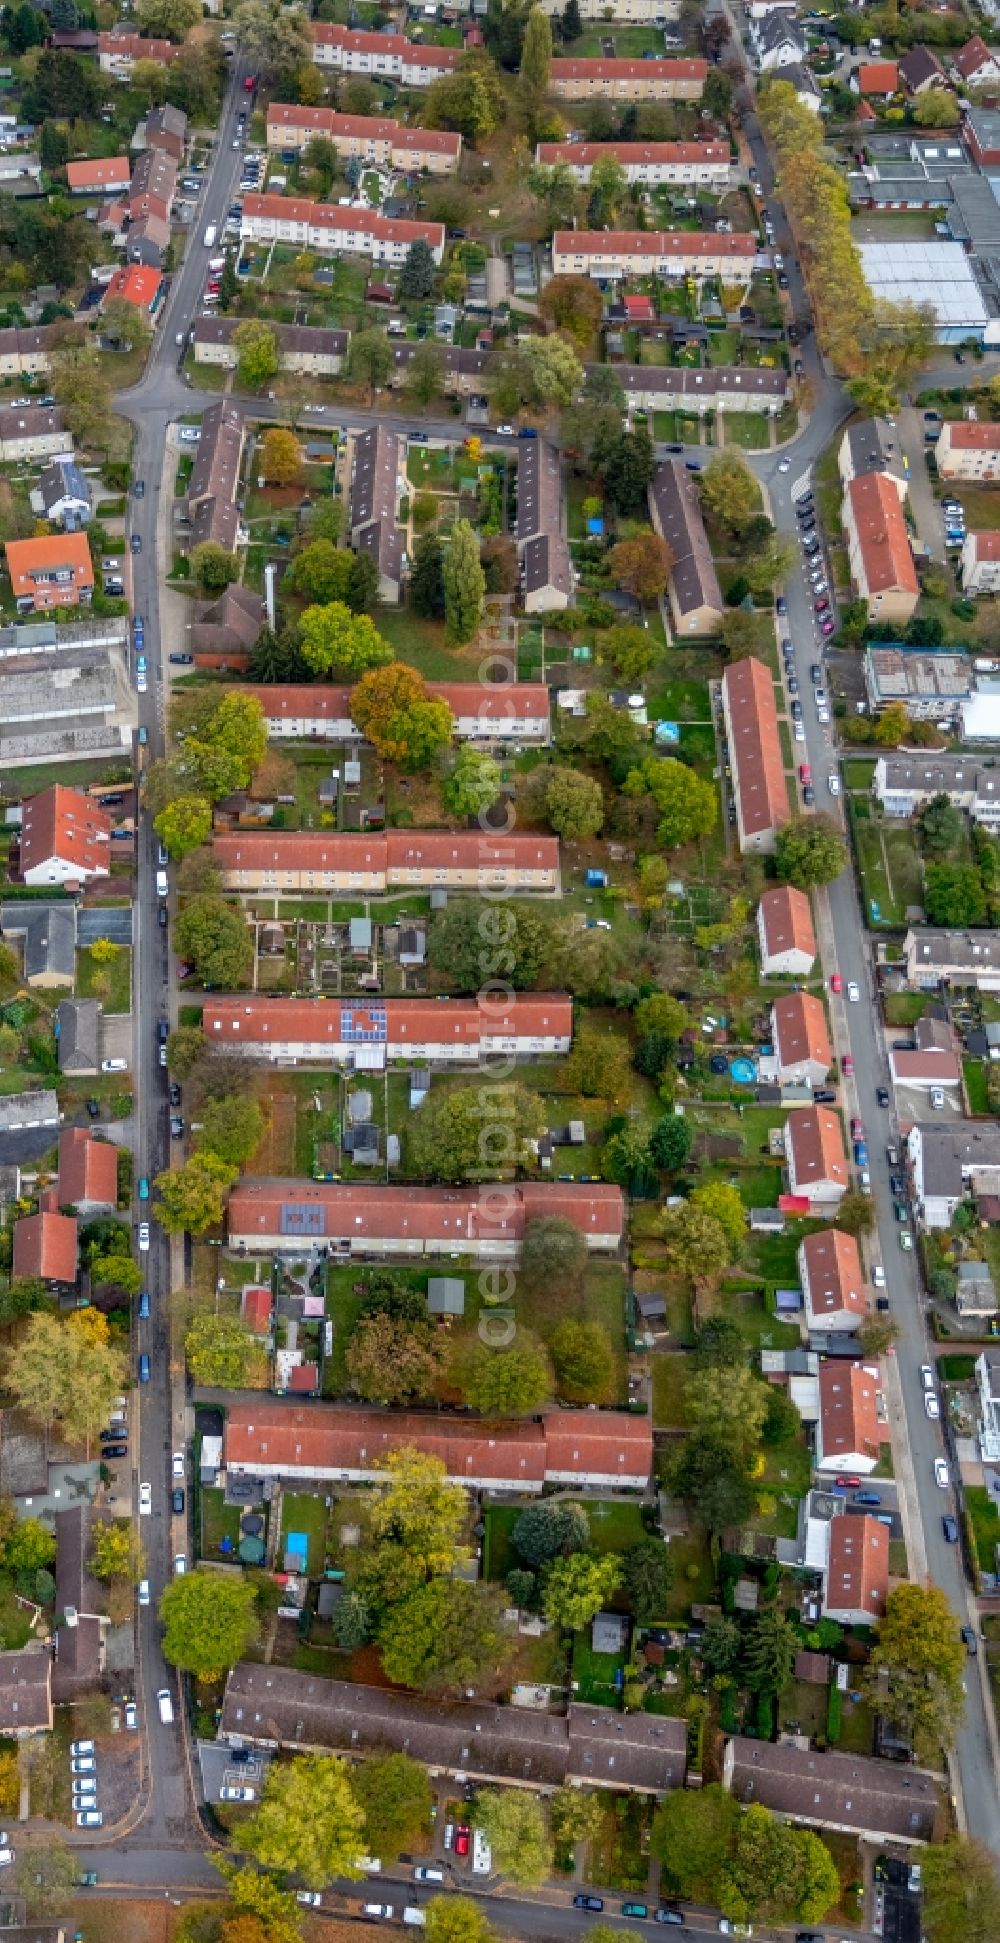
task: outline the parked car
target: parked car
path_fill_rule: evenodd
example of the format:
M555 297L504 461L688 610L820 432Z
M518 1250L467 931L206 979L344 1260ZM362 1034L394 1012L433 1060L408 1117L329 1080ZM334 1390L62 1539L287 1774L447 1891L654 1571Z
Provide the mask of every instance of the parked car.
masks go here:
M880 1086L876 1090L876 1098L878 1106L883 1109L889 1108L890 1102L890 1097L888 1089Z
M70 1745L70 1757L78 1757L95 1754L96 1750L95 1742L91 1739L73 1740Z
M580 1909L595 1913L602 1913L605 1905L602 1898L587 1894L578 1894L573 1896L573 1906Z
M958 1523L952 1515L945 1515L942 1519L942 1527L945 1540L950 1543L957 1543L959 1538Z
M960 1636L967 1649L968 1654L972 1657L977 1656L977 1640L973 1628L968 1625L963 1625L960 1630Z
M935 1458L933 1465L933 1472L936 1485L941 1489L947 1489L950 1485L950 1473L948 1463L943 1458Z
M470 1831L468 1825L459 1825L456 1830L455 1837L455 1853L460 1857L468 1854L470 1846Z

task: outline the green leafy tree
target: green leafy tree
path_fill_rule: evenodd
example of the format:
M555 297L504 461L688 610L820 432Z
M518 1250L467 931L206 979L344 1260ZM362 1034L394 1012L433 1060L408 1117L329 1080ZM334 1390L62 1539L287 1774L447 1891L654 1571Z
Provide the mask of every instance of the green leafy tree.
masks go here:
M624 1587L638 1625L646 1625L663 1618L674 1575L669 1549L662 1539L650 1537L641 1541L623 1555Z
M470 1897L454 1893L432 1897L425 1907L425 1935L428 1943L493 1943L494 1934L484 1910Z
M418 237L409 247L399 278L399 296L405 300L422 300L430 297L434 287L436 268L432 252L426 240Z
M734 1674L738 1665L742 1649L742 1635L736 1621L725 1615L717 1615L708 1620L703 1631L698 1651L706 1672L711 1676L724 1678Z
M674 849L709 833L714 827L717 817L717 796L714 786L680 761L648 756L625 777L624 793L633 798L649 797L657 812L657 841L665 849Z
M377 563L366 551L356 551L351 556L350 569L345 600L353 613L368 613L378 602L380 593L380 579Z
M779 1693L791 1677L799 1640L783 1613L772 1610L760 1613L746 1641L743 1658L745 1680L753 1691Z
M90 1568L96 1577L104 1580L122 1578L136 1585L146 1573L146 1556L135 1525L129 1519L117 1519L109 1522L101 1522L94 1530L90 1556Z
M540 1500L522 1510L513 1527L511 1538L517 1554L531 1566L538 1566L559 1556L567 1556L586 1549L590 1541L590 1526L586 1511L581 1504L562 1500Z
M146 36L181 41L194 25L203 18L199 0L138 0L136 16L140 30Z
M757 1803L745 1810L737 1827L733 1854L720 1873L719 1904L732 1919L745 1923L750 1917L776 1923L795 1921L820 1922L840 1896L838 1871L829 1850L813 1832L792 1828Z
M564 1785L551 1796L549 1802L549 1820L554 1841L560 1850L568 1851L580 1843L592 1841L598 1836L604 1823L604 1805L598 1792L588 1792L576 1786Z
M280 368L280 355L276 334L272 326L260 319L247 319L238 324L234 333L234 343L237 354L237 381L241 389L255 391L261 388L276 376Z
M443 573L443 550L441 541L436 531L423 534L415 541L409 587L410 604L414 613L424 618L444 619L445 599Z
M154 820L154 828L173 859L177 860L207 842L212 830L212 806L206 797L192 795L176 797Z
M222 1222L225 1192L234 1182L239 1170L212 1152L198 1151L177 1169L159 1174L153 1182L161 1200L157 1212L161 1227L169 1234L188 1233L196 1237Z
M958 1833L951 1833L940 1844L916 1851L923 1875L922 1926L929 1943L991 1943L1000 1933L1000 1889L994 1853L984 1844Z
M548 965L553 946L553 919L542 906L494 902L465 896L452 902L434 917L428 941L428 963L460 991L477 992L486 980L500 978L518 990L528 990L537 984Z
M737 453L723 452L715 455L700 476L699 484L702 502L708 514L727 528L731 534L739 536L760 509L760 488L747 462Z
M364 1809L353 1792L350 1766L342 1760L320 1755L299 1756L286 1765L273 1764L268 1771L259 1809L241 1831L241 1845L266 1870L300 1877L311 1889L321 1889L337 1878L358 1879L357 1857L364 1852Z
M329 539L318 537L308 543L293 561L287 577L292 587L312 602L322 606L335 602L345 603L353 556L349 550L339 547Z
M616 1387L615 1361L610 1339L606 1330L598 1322L566 1317L553 1331L549 1345L559 1395L567 1401L579 1403L606 1403L611 1399Z
M261 1345L236 1317L205 1311L195 1315L185 1338L185 1352L188 1368L194 1381L208 1387L245 1388L259 1375L264 1358Z
M5 1563L13 1573L31 1573L48 1566L56 1556L56 1539L37 1518L28 1516L20 1519L7 1538L4 1548Z
M650 1135L650 1154L655 1165L667 1172L675 1172L684 1166L690 1152L693 1137L690 1124L681 1114L666 1114L657 1122Z
M391 1682L421 1691L462 1692L489 1677L497 1677L510 1660L514 1642L503 1620L504 1600L499 1589L481 1583L471 1584L452 1578L438 1578L415 1590L388 1614L379 1635L384 1671Z
M244 1165L260 1146L266 1127L266 1118L258 1102L250 1095L208 1099L200 1109L201 1130L198 1136L199 1149L216 1155L231 1166L238 1168Z
M799 889L808 891L820 884L831 882L841 874L846 865L846 851L840 831L829 817L819 814L792 818L778 833L775 846L775 866L779 878Z
M542 1803L523 1788L483 1789L478 1793L474 1809L474 1821L490 1846L494 1869L513 1883L525 1888L538 1887L551 1871L553 1857L551 1839Z
M701 1368L691 1377L687 1391L688 1416L696 1434L710 1435L723 1444L748 1468L755 1460L761 1444L768 1404L768 1387L748 1368L715 1365Z
M919 96L913 105L912 113L914 124L921 129L948 129L957 127L961 118L960 104L953 93L945 86L932 86Z
M735 1260L744 1245L747 1231L747 1217L742 1198L737 1188L726 1182L712 1181L695 1188L690 1197L691 1204L712 1216L724 1230Z
M837 1227L856 1237L872 1232L875 1224L875 1212L871 1197L865 1195L859 1190L849 1190L844 1196L837 1211Z
M520 75L526 90L535 95L542 95L547 91L552 55L552 33L549 19L539 6L533 6L528 14L522 47Z
M416 343L406 369L406 389L408 394L419 407L425 408L445 390L448 376L444 346L428 338ZM411 571L410 583L411 603L413 598L413 574Z
M168 1070L180 1081L185 1081L204 1057L206 1052L206 1042L201 1028L196 1026L181 1026L172 1030L167 1042L167 1058Z
M485 1121L476 1088L458 1087L429 1094L408 1140L415 1172L429 1179L462 1182L494 1173L508 1179L527 1152L527 1143L544 1132L545 1115L541 1100L518 1082L505 1082L492 1088L490 1116Z
M633 624L619 624L609 629L602 642L602 653L620 679L628 684L641 682L651 668L656 652L655 641L649 629Z
M353 1387L364 1400L386 1405L430 1398L442 1374L446 1357L446 1343L440 1334L427 1319L420 1322L398 1320L386 1314L376 1314L359 1319L347 1347L346 1366Z
M720 1876L732 1849L741 1812L738 1803L716 1782L696 1791L680 1789L669 1792L657 1809L651 1830L650 1847L661 1865L663 1883L673 1893L698 1902L717 1903Z
M870 1659L864 1683L870 1705L883 1717L929 1745L946 1748L952 1745L964 1710L962 1682L965 1654L956 1619L946 1594L936 1586L908 1582L891 1590ZM889 1676L884 1683L879 1677L883 1672Z
M615 156L611 154L600 157L591 170L589 185L589 220L604 228L614 228L620 209L628 194L628 182L625 170Z
M351 716L381 757L409 771L427 767L450 741L454 730L454 719L446 701L430 696L422 676L404 663L390 660L388 666L371 668L352 689Z
M128 1295L135 1295L142 1286L143 1274L141 1267L130 1255L101 1255L93 1256L90 1264L91 1284L98 1286L105 1284L116 1287Z
M500 1418L523 1415L536 1409L551 1396L552 1376L546 1357L539 1347L525 1340L521 1331L518 1342L508 1348L491 1348L484 1344L479 1345L470 1362L463 1382L468 1402L484 1416Z
M746 1363L747 1346L739 1326L730 1316L717 1315L708 1317L697 1329L694 1356L697 1367L703 1370L716 1369L743 1369Z
M624 1573L621 1558L613 1554L597 1557L582 1552L556 1559L548 1569L543 1596L543 1609L548 1620L566 1631L580 1631L621 1587Z
M422 1848L431 1826L432 1793L426 1770L422 1764L403 1753L371 1756L354 1773L353 1792L364 1811L366 1853L380 1857L384 1862L396 1859L402 1851Z
M385 1477L385 1490L368 1508L367 1530L371 1541L379 1547L397 1544L404 1548L421 1573L428 1575L450 1573L458 1556L458 1542L466 1520L467 1502L464 1490L447 1479L443 1461L405 1446L389 1453L379 1466Z
M662 1219L662 1232L667 1260L676 1272L688 1275L695 1282L707 1283L717 1278L729 1264L732 1252L725 1232L715 1218L689 1201L679 1207L667 1210Z
M653 602L665 591L673 558L670 547L659 535L647 528L619 541L608 554L608 565L615 585L633 594L644 604Z
M104 1336L92 1325L80 1323L79 1318L98 1312L79 1310L64 1321L46 1310L30 1314L7 1359L4 1385L12 1400L34 1422L47 1429L60 1422L68 1438L92 1438L106 1419L123 1378L123 1357L107 1340L105 1319L97 1317L104 1326Z
M984 924L987 918L987 904L979 872L974 864L928 863L925 869L923 903L929 923L954 927L972 927Z
M71 1906L79 1874L79 1859L65 1843L52 1835L47 1835L44 1841L20 1846L12 1872L13 1884L17 1894L25 1900L30 1922L53 1915Z
M349 357L350 377L367 384L371 400L375 397L376 392L388 382L393 367L393 351L391 343L385 331L377 328L370 328L352 335Z
M466 744L458 754L451 774L444 787L445 803L453 815L464 819L478 816L495 802L501 787L501 771L499 763L491 756Z
M525 1223L519 1269L519 1283L528 1292L548 1291L553 1298L580 1291L589 1255L586 1239L578 1228L561 1216L531 1218Z
M730 1446L709 1433L686 1438L671 1471L672 1488L691 1508L692 1515L712 1533L746 1522L754 1506L755 1494L748 1472Z
M253 962L253 938L242 912L219 897L201 894L190 899L175 920L173 929L174 945L179 955L190 962L199 976L206 983L225 990L237 987Z
M604 798L600 783L578 770L558 766L550 771L545 790L545 812L552 831L568 841L582 841L597 834L604 821Z
M566 0L566 4L563 10L561 18L561 34L564 42L571 44L580 38L583 30L582 19L578 0Z
M193 548L190 557L191 574L200 591L208 597L219 594L239 577L239 565L234 555L214 541L203 541Z
M545 209L550 230L570 221L576 208L579 194L579 186L574 172L568 164L560 162L550 166L537 164L529 168L525 179L529 191ZM562 302L558 296L551 300L543 313L556 321L555 312ZM570 334L579 342L577 331L571 330Z
M315 674L342 680L351 680L374 668L382 667L393 660L393 650L380 634L369 616L353 613L342 600L311 606L302 613L300 624L300 641L302 657Z
M213 1679L241 1659L258 1634L256 1592L249 1579L232 1579L199 1569L174 1577L165 1587L160 1600L159 1613L164 1628L163 1653L170 1664L201 1679Z
M551 278L538 299L539 313L556 328L568 336L577 350L587 351L601 323L603 299L596 283L587 276L558 276ZM528 182L532 187L532 178L541 175L559 178L564 174L569 175L568 194L570 215L575 204L577 189L574 172L566 163L558 163L551 170L543 168L529 171Z
M965 841L966 825L961 813L946 794L939 794L929 800L923 807L916 819L922 849L925 855L938 859L943 859L963 851Z
M485 596L485 577L480 558L478 537L468 520L460 519L454 524L443 558L442 575L446 623L449 640L458 646L472 640L478 630L482 616Z
M587 1097L614 1100L627 1096L630 1085L630 1063L627 1046L620 1037L590 1026L581 1026L575 1035L572 1049L565 1063L564 1072L568 1090Z

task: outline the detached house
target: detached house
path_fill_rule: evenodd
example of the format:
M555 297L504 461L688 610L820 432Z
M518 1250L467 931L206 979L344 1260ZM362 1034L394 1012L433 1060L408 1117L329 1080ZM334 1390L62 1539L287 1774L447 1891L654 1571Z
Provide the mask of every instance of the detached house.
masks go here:
M61 1205L75 1207L79 1216L90 1218L94 1213L115 1211L118 1202L117 1148L110 1142L97 1138L89 1128L69 1127L60 1133L58 1155L58 1192Z
M826 1080L832 1061L825 1010L822 1000L810 993L786 993L774 1001L771 1008L771 1025L780 1080L817 1086Z
M868 1313L864 1274L856 1239L834 1227L805 1237L799 1248L797 1259L799 1276L803 1292L806 1323L810 1331L855 1331Z
M862 1364L837 1360L821 1362L819 1374L820 1410L816 1436L816 1470L822 1473L849 1473L870 1474L879 1461L882 1433L877 1409L878 1386L877 1371Z
M20 833L20 873L25 884L33 887L51 885L77 885L110 875L110 817L84 792L57 784L24 802Z
M750 22L750 45L754 62L760 72L769 72L804 63L807 52L807 41L804 31L796 20L776 11L770 11L764 17Z
M990 50L980 35L974 35L952 57L954 66L962 81L969 87L993 87L1000 79L1000 57L995 50Z
M823 1601L823 1615L845 1626L874 1626L884 1617L889 1589L889 1530L877 1519L868 1515L857 1517L846 1513L831 1520L829 1530L829 1549Z
M899 73L908 95L915 98L933 87L945 85L945 77L941 64L933 50L926 46L920 45L909 49L898 62Z
M78 1268L78 1225L75 1218L52 1209L21 1218L14 1225L13 1272L16 1279L43 1280L56 1292L75 1290Z
M763 976L784 975L801 977L810 974L816 957L816 943L809 896L788 884L766 890L760 900L757 919L761 969Z
M974 597L997 594L1000 590L1000 530L968 531L961 551L961 567L963 592Z
M829 1108L817 1106L794 1111L789 1116L783 1129L790 1190L793 1195L804 1197L817 1212L834 1211L850 1184L840 1117Z
M83 532L74 531L40 538L7 542L5 548L8 571L18 613L44 613L55 608L90 604L94 586L94 573L88 540Z

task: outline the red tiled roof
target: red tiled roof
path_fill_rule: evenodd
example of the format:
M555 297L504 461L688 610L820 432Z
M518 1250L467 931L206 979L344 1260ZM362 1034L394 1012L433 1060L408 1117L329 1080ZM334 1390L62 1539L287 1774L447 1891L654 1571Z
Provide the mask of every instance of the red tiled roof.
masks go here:
M791 886L786 885L767 890L761 897L760 904L766 948L769 955L775 955L788 950L797 950L816 958L816 943L809 898L807 894Z
M35 594L35 576L38 572L70 568L73 576L73 586L78 589L93 588L94 576L88 539L84 532L69 532L23 540L8 540L5 545L6 559L14 595ZM65 794L77 794L66 789Z
M148 266L132 264L118 269L106 287L102 303L102 308L112 299L121 298L141 309L148 309L157 295L162 279L160 271Z
M827 1609L842 1611L864 1611L873 1623L884 1617L889 1586L889 1530L874 1517L842 1514L831 1521L830 1544L824 1603Z
M396 830L373 836L351 833L287 833L246 832L215 835L213 849L224 870L238 868L324 870L345 869L364 873L423 867L441 869L451 865L466 869L533 868L554 871L559 867L559 839L521 833L495 837L484 833L410 832Z
M880 61L860 64L857 75L860 94L890 94L896 92L899 86L898 67L896 61Z
M772 1020L778 1056L782 1066L818 1060L827 1071L833 1062L823 1002L813 994L793 992L779 996L772 1004Z
M319 1367L315 1362L294 1365L288 1373L287 1386L289 1391L295 1393L311 1393L319 1387Z
M913 1052L890 1050L890 1061L895 1079L902 1082L928 1082L940 1085L952 1085L958 1082L960 1075L958 1060L950 1051L929 1049Z
M863 1365L838 1360L821 1362L819 1376L820 1425L823 1458L855 1454L878 1458L881 1439L876 1402L878 1384L874 1372Z
M43 1212L20 1219L14 1226L13 1257L13 1273L16 1278L37 1279L67 1284L75 1284L77 1273L78 1230L76 1218L57 1212Z
M624 167L661 164L692 165L730 162L731 153L728 143L718 142L667 141L646 143L609 141L588 143L554 142L538 144L537 159L543 166L565 161L576 166L591 166L604 158L614 158Z
M801 1108L791 1113L786 1124L790 1148L795 1190L802 1192L826 1180L847 1189L848 1171L840 1121L836 1113L825 1107Z
M23 803L20 837L20 858L22 874L57 858L77 869L81 875L106 874L110 868L110 817L84 792L57 783ZM8 557L14 547L51 546L51 541L8 543Z
M332 139L355 139L376 142L388 141L397 147L458 156L461 148L461 136L454 132L405 126L390 118L347 115L322 106L311 107L271 102L267 114L267 129L309 129L326 134Z
M180 56L181 47L164 38L145 38L136 33L103 31L98 34L98 54L121 54L134 60L151 60L169 64Z
M955 449L992 451L1000 448L1000 422L959 420L947 422L944 428L945 439Z
M974 530L967 533L967 539L972 545L973 556L976 562L1000 560L1000 530Z
M867 588L870 593L899 589L916 594L919 589L904 513L895 485L882 473L866 473L852 479L847 487L859 543Z
M753 260L759 245L754 237L741 234L720 235L713 232L562 230L554 233L552 240L553 253L586 256L655 255L665 260L707 255Z
M750 837L780 827L791 817L771 674L766 665L751 657L727 666L723 677L729 722L734 785L739 801L743 831Z
M87 1128L71 1127L63 1130L59 1139L59 1200L64 1205L75 1205L80 1202L91 1201L106 1203L113 1209L117 1204L117 1149L112 1143L96 1138Z
M234 1404L227 1415L224 1454L226 1464L250 1471L258 1462L292 1471L312 1468L316 1471L374 1468L392 1451L408 1446L441 1459L449 1477L509 1479L541 1484L547 1471L576 1473L582 1480L588 1475L649 1475L652 1457L651 1420L618 1412L569 1411L548 1413L542 1420L489 1422L408 1411L357 1410L334 1406L294 1407L263 1397L260 1402Z
M612 59L584 58L554 58L550 65L550 81L553 86L558 82L573 79L623 80L632 79L695 81L705 82L708 72L707 60L695 58Z
M563 994L517 996L507 1000L447 998L388 998L378 1001L378 1017L385 1020L384 1043L418 1043L426 1041L476 1044L485 1036L562 1037L572 1034L572 1000ZM339 1043L351 1024L355 1030L371 1012L371 1004L345 999L299 999L272 997L230 997L206 1000L202 1013L204 1033L216 1043Z
M434 249L444 244L444 224L386 217L373 210L328 205L303 199L272 194L246 194L243 199L244 219L258 217L293 224L304 224L311 228L356 232L364 236L391 242L425 241Z
M970 80L982 66L990 63L995 58L981 36L975 35L953 54L954 63L965 80Z
M387 34L351 29L340 25L313 22L312 33L314 44L341 46L345 51L398 58L409 64L450 68L456 65L460 57L461 49L418 44L399 34Z
M118 188L129 183L130 177L129 163L126 157L73 161L66 164L67 183L72 190Z
M864 1276L857 1242L855 1238L833 1227L804 1238L802 1250L809 1290L809 1307L813 1314L820 1316L849 1312L860 1317L867 1314L868 1307L864 1286Z
M406 1238L460 1245L463 1240L520 1240L527 1220L556 1216L568 1220L584 1234L622 1234L623 1200L619 1188L603 1184L523 1182L503 1189L502 1206L476 1188L327 1183L289 1179L241 1179L232 1190L227 1211L230 1237L250 1239L261 1234L282 1233L291 1236L348 1236L357 1241Z
M427 683L428 695L447 703L456 717L471 716L502 722L517 719L548 720L550 712L549 692L545 684L521 682L494 686L470 683ZM243 692L255 697L261 704L269 721L305 717L327 720L349 719L351 687L328 684L275 684L244 687Z
M273 1308L271 1288L261 1285L245 1285L241 1301L241 1311L242 1319L248 1328L255 1334L266 1334Z

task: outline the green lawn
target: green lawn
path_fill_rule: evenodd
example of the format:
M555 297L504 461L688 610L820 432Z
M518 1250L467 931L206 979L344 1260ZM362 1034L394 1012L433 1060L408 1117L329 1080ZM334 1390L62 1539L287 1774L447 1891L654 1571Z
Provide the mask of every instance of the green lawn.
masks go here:
M452 651L446 644L444 624L423 619L408 610L395 608L379 608L375 617L378 630L393 648L398 657L417 669L428 680L452 681L475 680L479 661L479 655Z
M587 1501L585 1508L590 1521L592 1548L599 1554L629 1550L648 1535L643 1521L641 1507L637 1502ZM517 1504L489 1504L484 1511L483 1576L493 1581L503 1581L521 1562L510 1537L524 1506Z
M218 1557L221 1539L229 1538L234 1548L238 1545L240 1537L239 1510L238 1506L226 1504L224 1492L216 1488L202 1488L200 1495L201 1503L201 1535L200 1556L211 1559Z
M127 947L118 947L113 958L105 964L95 961L93 949L88 947L78 950L76 991L79 997L100 999L106 1012L110 1014L128 1014L131 1010L131 950Z
M963 1062L963 1070L969 1110L973 1115L985 1115L989 1112L988 1097L988 1075L986 1067L981 1060L966 1058Z
M311 1578L320 1578L325 1567L327 1546L327 1514L323 1495L306 1493L285 1493L282 1502L282 1523L279 1553L284 1554L288 1532L305 1532L308 1537L308 1573Z
M649 1798L636 1795L602 1795L603 1825L598 1834L588 1845L584 1879L600 1887L637 1892L645 1892L648 1876L648 1835L653 1805Z
M997 1568L998 1546L1000 1546L1000 1516L990 1495L984 1486L967 1486L965 1492L965 1502L974 1533L978 1562L981 1570L993 1573Z
M923 1016L930 1001L928 994L900 992L889 994L886 1000L886 1017L888 1025L897 1027L912 1026Z
M616 1673L620 1673L625 1663L625 1654L595 1654L590 1645L590 1627L574 1636L572 1673L575 1689L575 1698L579 1701L611 1706L616 1705L618 1690L615 1683Z
M689 1420L686 1403L686 1387L693 1366L685 1355L677 1353L659 1353L654 1356L652 1365L653 1417L654 1426L658 1428L682 1429L687 1427Z
M31 1613L16 1603L14 1576L5 1571L0 1573L0 1646L7 1651L21 1650L32 1636Z
M711 724L711 705L707 681L692 679L675 679L664 683L648 696L648 713L651 720L666 720L687 723Z
M726 446L740 446L746 450L768 449L770 442L770 422L767 414L751 412L726 412L724 420Z

